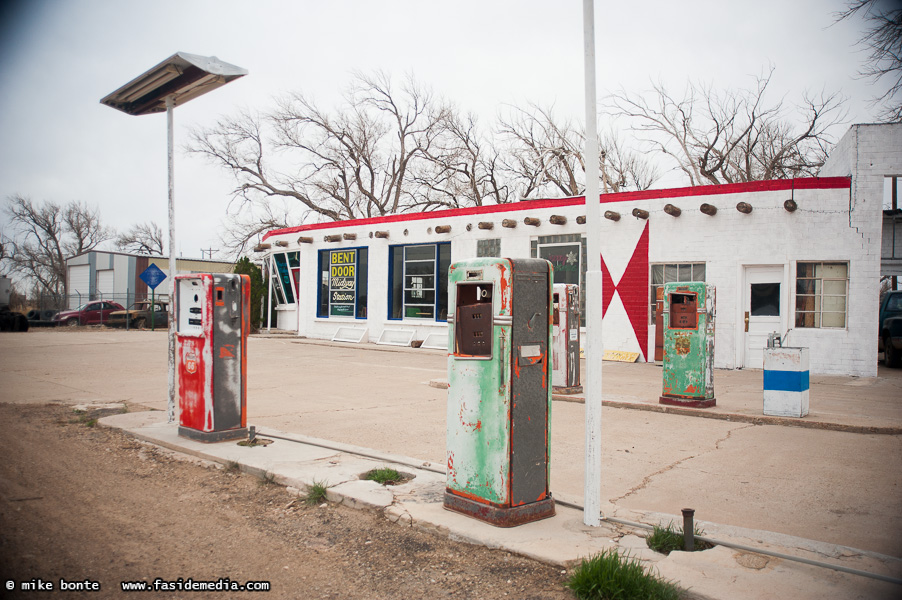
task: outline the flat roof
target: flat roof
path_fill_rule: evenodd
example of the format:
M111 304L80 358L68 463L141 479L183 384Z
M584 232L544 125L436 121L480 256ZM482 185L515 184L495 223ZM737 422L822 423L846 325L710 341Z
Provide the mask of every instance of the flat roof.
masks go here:
M757 181L740 183L638 191L600 194L600 204L645 200L771 191L816 189L851 189L851 177L814 177L806 178ZM391 214L384 216L309 224L269 231L262 237L263 242L272 236L337 227L360 226L391 222L410 221L481 214L487 214L560 207L585 204L585 196L548 199L522 200L518 202L432 211Z

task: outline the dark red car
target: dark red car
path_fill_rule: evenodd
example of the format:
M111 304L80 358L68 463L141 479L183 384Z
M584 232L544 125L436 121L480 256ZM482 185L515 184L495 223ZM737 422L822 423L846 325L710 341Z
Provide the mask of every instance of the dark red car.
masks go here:
M76 326L81 325L100 324L109 321L110 315L113 311L124 310L124 307L119 304L114 302L98 300L85 303L74 310L61 311L52 319L58 325Z

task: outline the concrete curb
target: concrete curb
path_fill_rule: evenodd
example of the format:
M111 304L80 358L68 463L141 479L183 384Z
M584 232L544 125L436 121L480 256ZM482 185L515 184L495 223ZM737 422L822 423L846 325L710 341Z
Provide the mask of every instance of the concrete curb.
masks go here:
M741 413L708 411L704 409L691 408L639 402L630 402L611 400L602 400L602 405L606 407L637 410L736 422L748 423L758 425L770 425L834 431L863 434L902 435L902 427L863 426L804 419L787 418L767 415L749 415ZM586 399L582 396L552 393L552 400L584 404ZM434 379L429 382L429 386L438 389L446 389L450 386L447 381Z
M774 558L748 559L748 554L719 546L701 553L674 552L667 557L649 550L634 528L606 520L596 529L582 524L582 510L559 504L555 517L509 529L500 529L443 508L444 477L440 466L417 459L282 431L267 427L259 432L260 437L275 437L274 443L262 448L248 448L227 442L206 444L178 436L175 424L159 422L166 415L158 412L116 414L99 420L101 426L120 429L133 437L195 459L223 464L238 463L242 471L259 477L270 476L291 493L302 494L314 481L330 483L327 500L358 509L374 509L391 521L454 540L510 552L568 569L584 558L608 548L626 552L688 590L688 597L702 599L729 597L738 600L787 595L804 600L820 600L842 590L855 590L859 598L894 598L899 586ZM707 534L720 540L829 561L876 573L894 573L902 569L902 559L787 535L704 522ZM375 466L396 465L413 472L414 479L400 486L385 487L360 479L360 475ZM663 523L679 519L674 515L633 511L606 504L603 513L639 523Z
M672 414L761 425L771 425L836 431L852 433L867 434L898 435L902 434L902 427L863 426L801 419L794 419L764 415L748 415L740 413L714 412L707 412L703 409L698 409L641 403L637 403L607 400L603 400L601 405L616 408L620 408ZM554 400L582 403L586 402L584 398L569 396L552 395Z
M259 333L250 335L251 338L270 339L274 339L303 344L333 347L352 347L356 349L361 349L384 352L394 352L424 354L428 354L446 356L448 351L433 348L429 348L389 345L380 345L373 342L358 343L333 341L324 339L302 337L288 331L288 333Z

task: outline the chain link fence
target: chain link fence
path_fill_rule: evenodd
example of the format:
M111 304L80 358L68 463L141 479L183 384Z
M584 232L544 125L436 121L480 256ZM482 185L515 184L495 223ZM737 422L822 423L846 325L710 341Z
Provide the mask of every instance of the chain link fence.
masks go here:
M46 295L42 294L37 297L25 301L19 310L24 313L32 326L57 324L53 319L58 312L78 309L89 302L102 301L126 308L133 308L138 302L148 302L152 300L168 303L168 294L159 294L153 295L148 293L106 294L98 292L91 294L82 294L77 292L66 296ZM120 309L114 306L108 308Z

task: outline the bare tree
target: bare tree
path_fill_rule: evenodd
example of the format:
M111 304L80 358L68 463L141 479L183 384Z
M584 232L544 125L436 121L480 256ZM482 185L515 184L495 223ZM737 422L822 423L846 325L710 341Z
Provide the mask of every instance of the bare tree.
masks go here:
M622 91L609 97L608 106L616 115L627 118L643 140L654 149L672 158L689 179L691 185L715 184L816 175L833 143L830 131L845 118L844 99L838 94L805 95L803 103L794 114L801 117L800 125L793 123L781 101L771 104L766 103L765 94L773 72L772 68L766 76L758 77L754 89L719 92L710 87L690 82L681 98L674 97L661 82L653 86L651 98Z
M535 194L575 196L583 192L585 175L582 161L583 133L569 121L557 122L550 109L513 110L510 118L496 127L483 129L473 114L464 115L452 104L435 96L410 76L397 87L387 74L356 74L338 110L325 110L303 93L281 98L274 109L265 113L242 112L192 133L189 151L201 154L231 172L237 180L223 242L233 251L242 251L264 231L302 220L290 215L302 214L304 218L335 220L372 217L405 212L511 202ZM613 136L606 137L600 157L606 189L646 189L658 176L643 157L630 152Z
M156 255L162 255L164 248L164 240L161 228L155 222L151 221L150 222L138 224L131 226L128 231L117 236L115 241L117 246L120 250L141 254Z
M424 160L418 161L413 167L411 192L414 197L414 207L424 210L507 203L515 200L512 189L505 179L502 167L502 157L490 138L480 130L476 116L471 114L462 117L457 110L449 109L444 112L439 133L428 148L423 153Z
M517 192L522 198L534 195L559 196L577 196L585 191L585 166L583 156L585 132L570 120L558 120L552 108L532 104L526 109L514 107L509 114L500 119L498 133L508 144L505 155L505 168L509 177L517 186ZM644 158L625 148L613 131L599 137L600 156L600 175L604 191L620 192L630 189L648 189L658 177L656 169Z
M411 164L423 157L439 134L448 108L410 76L397 90L387 74L366 75L358 73L345 96L345 104L332 114L301 93L281 99L277 108L267 115L255 115L247 112L222 120L212 128L192 132L189 150L203 154L233 173L239 184L234 193L242 203L259 204L271 198L288 198L298 201L303 209L331 220L377 216L407 211L418 204L409 188Z
M879 118L886 122L902 122L902 9L897 2L889 0L849 0L845 11L836 14L837 23L860 13L865 22L866 29L858 43L868 49L867 63L859 72L862 77L869 79L874 83L885 79L890 82L888 89L874 99L874 105L882 104L883 108Z
M12 250L5 259L11 266L11 270L32 281L40 291L50 294L61 306L66 292L66 259L94 249L114 236L113 230L102 225L97 209L78 202L69 202L63 206L49 201L39 205L20 195L10 196L7 211L11 224L17 235L12 242Z
M268 202L259 202L252 207L230 213L229 217L225 222L221 239L227 251L236 256L243 255L252 246L261 239L262 235L271 230L286 228L300 224L291 218L291 212L285 203L275 199Z

